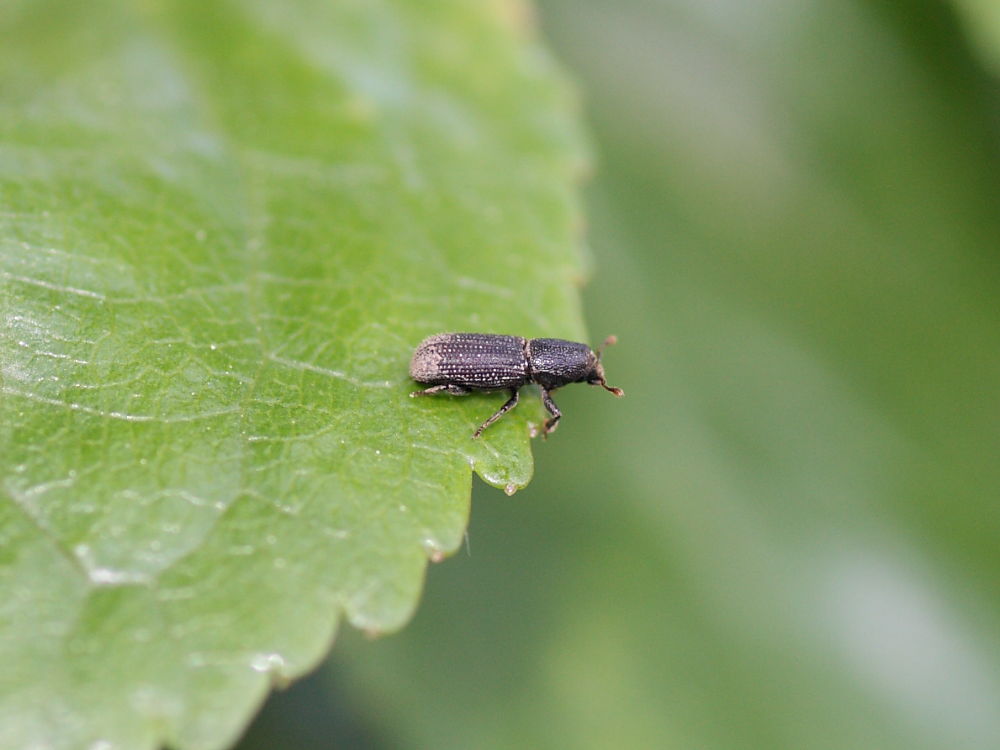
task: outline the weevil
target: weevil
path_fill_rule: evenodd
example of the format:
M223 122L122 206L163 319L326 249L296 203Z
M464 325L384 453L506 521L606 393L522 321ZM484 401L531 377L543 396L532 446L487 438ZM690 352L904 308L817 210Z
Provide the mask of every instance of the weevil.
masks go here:
M518 404L520 387L534 383L540 387L543 405L551 416L544 424L543 437L555 430L562 415L552 398L552 392L567 384L581 382L600 386L619 397L624 395L622 389L607 385L601 361L601 355L605 346L616 343L616 338L610 335L596 351L585 344L560 339L544 338L529 339L508 335L473 333L443 333L428 337L415 349L410 366L410 375L416 381L431 387L410 393L411 397L439 394L464 395L477 391L509 391L510 398L476 430L472 437L477 438L489 427Z

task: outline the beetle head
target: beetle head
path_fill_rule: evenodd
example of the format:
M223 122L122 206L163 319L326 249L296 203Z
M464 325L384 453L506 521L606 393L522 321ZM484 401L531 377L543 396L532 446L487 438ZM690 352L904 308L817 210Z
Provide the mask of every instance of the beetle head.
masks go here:
M621 388L613 387L607 384L601 360L602 353L607 346L617 343L617 337L612 335L607 337L598 349L593 354L594 358L593 367L587 379L588 384L601 386L618 397L622 397L625 393Z

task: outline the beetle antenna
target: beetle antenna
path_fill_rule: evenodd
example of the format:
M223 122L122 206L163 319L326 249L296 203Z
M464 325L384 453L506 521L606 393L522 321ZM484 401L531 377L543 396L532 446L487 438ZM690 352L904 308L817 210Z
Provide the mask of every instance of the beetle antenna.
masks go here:
M617 343L617 337L614 335L609 335L599 347L596 352L596 356L599 362L603 352L606 347Z
M599 379L595 384L599 385L616 396L620 397L624 396L624 391L620 388L609 386L606 381L604 374L603 368L600 363L601 355L606 347L617 343L617 337L614 335L609 335L595 352L598 363L596 368Z

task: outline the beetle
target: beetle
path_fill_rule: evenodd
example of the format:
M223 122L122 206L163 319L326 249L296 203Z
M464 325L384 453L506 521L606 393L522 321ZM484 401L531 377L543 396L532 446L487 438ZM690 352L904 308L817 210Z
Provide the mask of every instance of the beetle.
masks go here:
M552 391L567 384L581 382L600 386L619 397L624 395L622 389L607 385L601 361L601 354L606 346L616 343L616 337L610 335L596 351L585 344L560 339L546 338L529 339L510 335L475 333L440 333L424 339L415 350L410 365L410 376L416 381L431 387L410 393L411 397L439 394L464 395L477 391L485 392L507 390L511 397L473 433L473 439L518 404L520 387L533 383L540 387L543 404L551 416L544 424L543 437L555 430L562 415L551 396Z

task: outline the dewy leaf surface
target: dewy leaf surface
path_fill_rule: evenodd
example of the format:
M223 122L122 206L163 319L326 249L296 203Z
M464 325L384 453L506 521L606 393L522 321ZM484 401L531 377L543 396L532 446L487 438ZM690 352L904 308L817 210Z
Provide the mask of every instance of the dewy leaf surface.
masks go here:
M429 333L464 329L579 338L583 334L575 284L581 272L575 185L583 158L570 95L530 32L523 7L509 2L201 2L91 3L22 1L0 8L0 665L0 747L213 748L231 742L272 683L299 675L323 657L340 616L373 633L399 627L414 609L427 561L459 546L468 514L471 466L491 484L511 490L528 482L532 466L528 428L542 413L533 397L473 443L470 432L505 396L409 400L408 359L414 346Z

